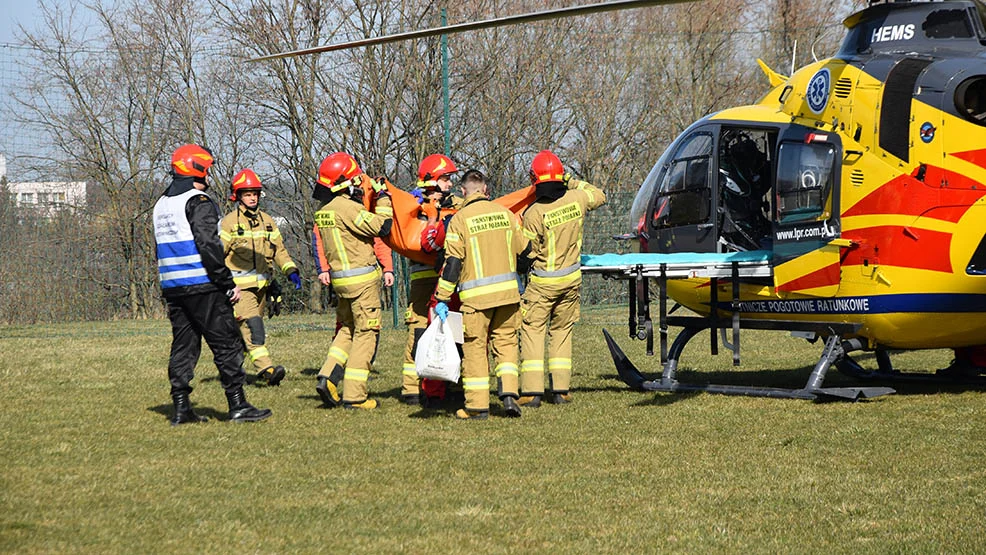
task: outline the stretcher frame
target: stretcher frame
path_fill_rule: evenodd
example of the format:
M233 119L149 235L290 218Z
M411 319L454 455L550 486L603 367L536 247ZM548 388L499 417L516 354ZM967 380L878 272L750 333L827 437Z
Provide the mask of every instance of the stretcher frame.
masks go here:
M658 331L662 369L661 376L648 380L632 363L605 328L603 333L620 378L634 390L669 392L697 391L718 394L814 400L855 400L895 393L890 387L823 387L828 368L845 357L841 338L858 333L860 323L741 318L739 307L741 278L772 277L771 251L750 251L737 253L696 253L608 255L586 255L582 257L582 272L601 275L604 279L628 280L628 329L630 338L646 341L646 354L654 355L654 330L650 312L650 280L656 280L658 287ZM723 344L733 353L733 366L740 365L741 332L742 328L809 333L826 338L822 354L803 388L797 389L733 385L684 383L677 379L678 364L685 346L699 332L710 329L710 354L718 355L720 334ZM705 277L710 280L710 305L720 308L708 316L670 316L668 309L667 280ZM718 295L719 279L729 279L732 286L729 310L721 307ZM683 328L668 348L668 331L670 326ZM717 314L724 311L731 313L727 319ZM726 338L726 330L731 330L731 343Z

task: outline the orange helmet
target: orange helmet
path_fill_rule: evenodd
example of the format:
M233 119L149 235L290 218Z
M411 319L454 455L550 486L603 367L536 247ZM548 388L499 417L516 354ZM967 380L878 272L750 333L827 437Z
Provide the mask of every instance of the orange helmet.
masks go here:
M457 172L458 170L453 161L448 157L442 154L433 154L424 158L419 165L418 172L418 176L419 180L417 186L421 188L437 187L437 181L440 177Z
M243 169L233 177L232 190L229 200L233 201L237 200L238 193L248 190L261 190L262 186L261 182L257 175L250 169Z
M334 193L336 193L351 185L359 185L352 181L363 173L359 165L351 155L343 152L336 152L326 157L322 162L319 168L319 173L317 183L327 188Z
M188 176L200 178L204 178L207 172L214 162L214 158L208 149L198 145L192 144L186 144L175 150L172 157L172 166L174 175Z
M543 150L536 155L532 162L529 174L532 185L548 182L563 182L565 173L563 166L560 160L555 154L548 150Z

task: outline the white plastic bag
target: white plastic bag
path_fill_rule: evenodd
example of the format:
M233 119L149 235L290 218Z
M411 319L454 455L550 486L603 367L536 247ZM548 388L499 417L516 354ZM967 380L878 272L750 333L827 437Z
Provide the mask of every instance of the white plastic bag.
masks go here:
M454 340L447 324L435 317L419 339L415 354L415 369L419 377L454 382L458 381L460 374L460 357Z

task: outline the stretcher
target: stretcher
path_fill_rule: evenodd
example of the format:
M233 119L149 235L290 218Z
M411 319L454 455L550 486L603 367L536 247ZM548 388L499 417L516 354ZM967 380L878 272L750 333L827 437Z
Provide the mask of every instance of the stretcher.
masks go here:
M772 251L757 250L730 253L666 253L590 254L581 257L582 273L601 274L605 279L628 280L628 325L630 338L646 341L646 355L654 355L654 329L650 314L650 281L656 281L658 288L658 330L662 369L660 377L648 380L629 360L606 329L603 333L620 377L632 388L639 390L672 392L697 391L722 394L817 400L854 400L895 393L891 387L864 387L826 388L822 386L829 367L846 356L841 337L856 334L861 326L857 323L814 321L798 321L740 318L740 284L743 279L772 277ZM827 338L822 354L803 388L797 389L709 384L688 384L677 381L678 361L687 342L704 329L710 329L710 350L713 355L718 354L719 339L733 353L733 366L740 365L740 332L742 328L787 331ZM706 316L670 316L668 309L667 280L701 278L710 280L710 306L719 308ZM725 304L718 299L719 279L727 279L732 287L732 298ZM683 328L669 348L666 342L670 325ZM727 340L726 330L732 330L731 342ZM725 311L729 317L719 316Z

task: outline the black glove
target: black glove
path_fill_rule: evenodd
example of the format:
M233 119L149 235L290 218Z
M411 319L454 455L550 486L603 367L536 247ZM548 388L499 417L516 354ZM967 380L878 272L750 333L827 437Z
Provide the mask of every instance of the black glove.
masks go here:
M282 289L279 283L275 280L271 280L268 285L267 291L268 309L268 316L272 317L280 315L283 301Z

